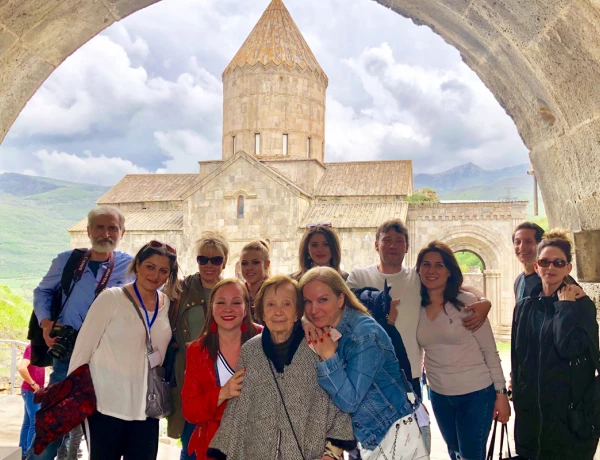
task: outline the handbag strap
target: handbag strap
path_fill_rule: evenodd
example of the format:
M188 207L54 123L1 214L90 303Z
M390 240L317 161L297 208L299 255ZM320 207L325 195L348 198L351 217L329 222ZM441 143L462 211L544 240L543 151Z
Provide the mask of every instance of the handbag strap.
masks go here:
M502 460L502 456L504 440L504 436L506 433L506 440L508 455L509 458L513 457L512 456L510 448L510 445L508 431L508 427L506 423L503 423L502 426L501 437L500 446L499 459Z
M494 422L492 434L490 445L487 455L486 460L493 460L494 451L496 435L497 427L497 423L498 423L497 419L494 419Z
M295 440L301 456L303 460L306 460L302 451L299 441L297 437L289 414L280 388L276 377L270 359L269 361L269 366L278 391L282 402L283 406L285 412L292 431Z
M143 324L146 333L145 337L146 341L146 347L148 352L150 352L152 348L150 344L150 340L149 333L146 323L146 322L142 316L140 310L137 305L135 301L131 295L125 287L121 288L123 292L130 301L138 315ZM158 305L155 307L158 308Z

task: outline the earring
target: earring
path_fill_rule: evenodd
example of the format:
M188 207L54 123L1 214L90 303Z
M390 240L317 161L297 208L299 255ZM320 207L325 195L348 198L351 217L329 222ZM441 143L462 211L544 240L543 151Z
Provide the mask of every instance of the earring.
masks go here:
M247 333L248 331L248 326L244 320L241 324L240 329L242 333Z
M215 321L213 320L212 319L210 329L211 333L217 333L218 329L218 327Z

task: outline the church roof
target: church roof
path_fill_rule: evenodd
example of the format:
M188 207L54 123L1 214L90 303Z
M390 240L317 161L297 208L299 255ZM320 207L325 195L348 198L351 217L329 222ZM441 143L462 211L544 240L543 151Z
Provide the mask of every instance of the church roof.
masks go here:
M290 14L281 0L272 0L260 19L237 53L224 71L224 74L238 67L242 68L246 65L253 66L259 63L265 66L270 63L277 65L284 64L291 68L298 67L303 70L309 70L317 73L327 78Z
M184 193L196 184L200 182L201 178L198 174L141 174L139 175L127 175L114 186L97 201L99 205L123 203L169 201L181 201Z
M330 197L339 196L405 196L413 194L412 165L412 160L395 160L393 161L376 161L354 162L327 163L325 172L318 185L316 196Z
M304 227L308 224L322 222L330 222L334 228L376 228L384 221L394 218L399 218L405 222L408 210L408 203L404 201L398 201L390 203L372 202L347 202L343 203L326 201L328 202L316 202L312 204L303 221L301 226Z
M125 219L125 226L127 231L181 231L183 228L183 212L180 210L154 211L145 210L141 211L124 211ZM87 227L87 218L85 218L67 230L70 232L77 232L86 231Z

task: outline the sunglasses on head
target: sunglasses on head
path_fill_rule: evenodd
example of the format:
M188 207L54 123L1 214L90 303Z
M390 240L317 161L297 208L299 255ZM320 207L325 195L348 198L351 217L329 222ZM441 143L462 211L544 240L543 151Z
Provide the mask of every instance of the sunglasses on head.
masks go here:
M156 240L153 240L148 243L148 247L149 246L156 249L162 248L164 247L167 251L168 252L173 254L176 255L177 253L176 249L174 247L170 245Z
M199 265L206 265L210 262L212 265L217 266L222 265L224 260L223 256L208 257L200 255L197 257L197 261Z
M318 227L327 227L331 228L332 227L332 223L330 222L320 222L316 223L313 223L307 224L306 228L308 229L312 229Z
M567 261L563 259L557 259L553 260L545 259L541 259L537 261L537 265L543 268L547 268L551 265L552 265L557 268L562 268L566 266L567 265Z

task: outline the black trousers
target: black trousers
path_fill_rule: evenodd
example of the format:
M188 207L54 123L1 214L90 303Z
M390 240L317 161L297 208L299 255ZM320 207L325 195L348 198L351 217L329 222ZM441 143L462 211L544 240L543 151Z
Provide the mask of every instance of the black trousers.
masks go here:
M105 415L97 412L86 420L86 434L90 456L90 460L120 460L122 456L124 460L156 460L158 451L159 433L159 420L151 418L141 421L128 421Z

